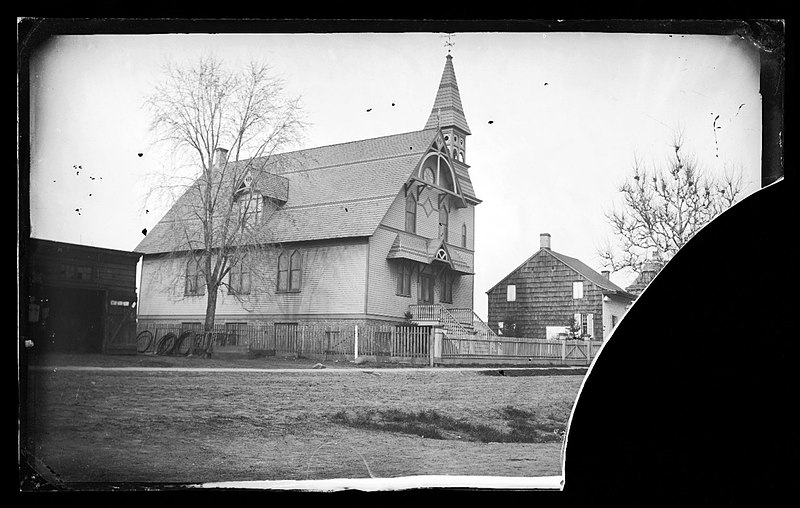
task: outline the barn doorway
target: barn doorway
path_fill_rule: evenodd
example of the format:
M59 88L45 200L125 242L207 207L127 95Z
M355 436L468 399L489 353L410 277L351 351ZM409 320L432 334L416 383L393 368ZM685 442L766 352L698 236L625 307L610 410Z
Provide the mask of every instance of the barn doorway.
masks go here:
M42 306L41 323L41 334L39 338L39 344L49 352L101 353L103 342L103 313L104 291L57 287L50 287L45 289L43 299L47 304Z

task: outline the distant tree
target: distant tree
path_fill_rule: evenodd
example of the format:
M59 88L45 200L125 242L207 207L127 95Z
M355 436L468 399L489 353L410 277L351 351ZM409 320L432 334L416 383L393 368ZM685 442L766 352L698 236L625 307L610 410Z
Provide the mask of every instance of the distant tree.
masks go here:
M614 241L609 240L597 251L605 267L614 272L628 268L640 273L650 254L656 253L659 258L666 262L704 226L739 200L743 191L743 181L740 171L727 171L721 175L711 175L701 167L694 155L686 153L682 133L676 132L671 144L671 154L663 164L647 167L638 156L634 157L633 174L626 179L619 189L624 200L621 208L614 208L605 215L612 228Z
M164 66L163 79L146 98L145 103L152 116L151 130L157 143L166 143L176 160L188 167L188 175L177 162L167 180L151 189L151 197L159 190L167 189L172 197L181 197L166 218L172 229L170 251L178 266L173 284L178 294L206 295L205 331L210 331L214 325L218 291L225 286L236 297L248 292L252 281L273 276L274 270L265 271L263 260L266 250L276 248L264 226L279 204L268 195L259 192L280 179L270 166L272 155L299 141L304 128L300 98L286 97L282 81L272 76L270 67L263 63L253 62L239 70L229 70L214 56L205 56L194 62L182 65L171 62Z

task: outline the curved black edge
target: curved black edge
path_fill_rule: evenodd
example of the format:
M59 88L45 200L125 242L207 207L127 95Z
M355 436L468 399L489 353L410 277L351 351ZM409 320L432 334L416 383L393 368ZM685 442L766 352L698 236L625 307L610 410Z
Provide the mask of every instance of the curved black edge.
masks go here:
M625 316L595 362L584 383L573 412L565 450L564 493L619 496L639 493L653 499L692 492L702 496L696 499L735 499L744 493L772 496L787 490L791 464L798 460L793 450L798 428L792 417L797 398L794 375L798 358L793 352L799 336L794 323L797 255L785 181L780 181L751 195L706 226L670 261Z

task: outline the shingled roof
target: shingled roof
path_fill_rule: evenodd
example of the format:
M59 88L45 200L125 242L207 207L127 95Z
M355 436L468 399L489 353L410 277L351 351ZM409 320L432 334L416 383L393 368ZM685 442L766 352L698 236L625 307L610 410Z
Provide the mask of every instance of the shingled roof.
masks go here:
M452 60L452 56L448 54L446 58L446 62L431 113L424 128L426 129L441 126L456 126L467 134L471 134L467 122L461 100Z
M548 253L581 275L600 288L604 294L615 294L632 300L636 297L612 282L607 278L576 258L570 257L548 249L542 248L529 258L523 263L512 271L509 275L513 274L523 266L544 252ZM491 292L505 280L509 277L507 276L486 292Z
M418 166L422 158L437 135L438 129L430 129L302 150L234 163L249 164L254 168L288 180L288 200L272 214L262 227L264 237L253 239L260 242L278 243L366 236L373 234L391 204ZM187 218L192 193L188 192L176 201L172 208L138 245L134 251L146 254L166 253L179 248L183 241L176 237L176 231L193 230L198 234L199 221ZM456 170L457 177L466 198L477 201L466 170Z

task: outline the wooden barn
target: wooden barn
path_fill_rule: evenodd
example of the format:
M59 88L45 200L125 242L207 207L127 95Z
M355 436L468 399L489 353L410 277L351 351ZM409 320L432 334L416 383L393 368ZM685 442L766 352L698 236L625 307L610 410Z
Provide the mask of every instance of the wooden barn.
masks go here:
M258 225L270 239L262 244L277 246L259 262L260 276L234 268L229 275L228 289L220 289L216 302L216 324L232 329L259 326L271 328L279 338L305 324L365 324L374 325L407 323L410 315L416 322L447 314L443 308L462 314L464 323L473 323L474 209L481 202L475 195L466 161L466 139L470 133L461 102L451 55L447 55L442 77L429 117L421 130L279 154L246 161L227 161L227 151L219 149L216 164L245 164L258 170L258 181L269 183L252 190L272 206ZM139 315L140 327L171 324L193 329L203 326L207 297L199 280L205 280L189 262L190 257L174 228L187 227L193 216L180 210L189 197L184 194L135 249L143 255Z
M21 262L26 265L28 286L26 337L33 342L34 351L92 353L135 353L136 313L136 270L140 254L136 253L32 238L27 245L27 252L23 252Z
M609 272L598 273L579 260L556 252L551 249L551 236L544 232L540 237L540 250L505 277L488 291L488 325L500 335L541 339L552 338L564 333L605 340L622 317L635 297L609 280Z

